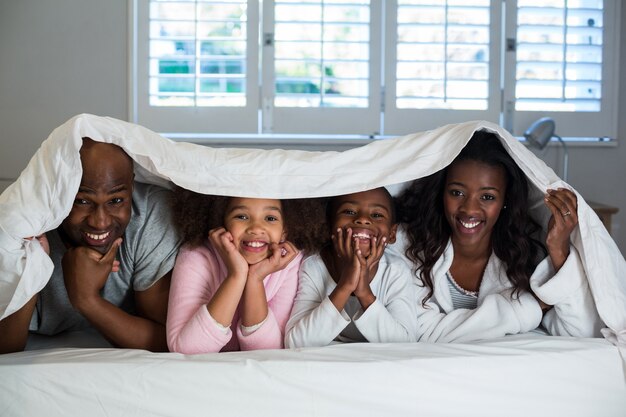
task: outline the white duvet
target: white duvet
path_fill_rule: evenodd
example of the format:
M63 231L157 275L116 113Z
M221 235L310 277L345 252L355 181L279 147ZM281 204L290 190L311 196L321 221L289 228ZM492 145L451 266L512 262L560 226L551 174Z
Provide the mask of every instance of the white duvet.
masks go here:
M173 183L198 192L224 195L273 198L290 198L335 195L402 183L431 174L449 164L478 129L486 129L497 133L512 156L536 188L531 194L531 210L541 224L547 224L549 212L542 203L545 189L566 186L551 169L502 128L489 122L479 121L447 125L431 131L417 133L394 139L378 141L343 152L315 152L288 150L260 150L237 148L215 148L171 141L143 127L114 119L84 114L71 119L53 131L33 157L16 182L7 188L0 197L0 316L4 318L17 310L45 285L51 274L52 264L35 239L25 239L56 228L69 212L81 178L79 152L82 136L119 145L135 160L136 178L140 181L165 185ZM572 243L580 254L599 314L608 328L602 333L613 343L626 347L626 261L598 218L579 194L579 226L572 235Z

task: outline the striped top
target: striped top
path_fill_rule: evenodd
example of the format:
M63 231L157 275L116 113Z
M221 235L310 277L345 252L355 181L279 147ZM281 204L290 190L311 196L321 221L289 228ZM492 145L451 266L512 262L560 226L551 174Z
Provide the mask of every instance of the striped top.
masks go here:
M448 271L446 274L448 281L448 285L450 293L453 306L454 309L474 309L477 307L478 291L469 291L462 288L454 279L451 273Z

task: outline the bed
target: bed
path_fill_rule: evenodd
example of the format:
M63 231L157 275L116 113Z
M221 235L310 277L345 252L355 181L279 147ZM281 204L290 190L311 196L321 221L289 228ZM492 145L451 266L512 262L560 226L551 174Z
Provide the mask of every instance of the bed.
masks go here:
M167 416L180 417L206 415L225 416L458 416L626 416L626 383L623 364L618 348L603 339L575 339L530 333L468 344L340 344L317 348L189 355L106 348L45 348L50 340L40 341L42 349L0 356L0 416ZM76 335L68 335L54 343L89 346L87 342Z
M316 348L211 354L191 356L112 348L93 333L67 334L52 338L32 336L25 352L0 356L0 416L154 416L279 416L483 415L626 416L626 261L594 212L579 194L579 223L571 242L579 251L599 315L606 325L600 338L551 337L537 332L466 344L347 344ZM81 169L78 154L83 136L120 145L134 160L137 180L168 186L175 184L203 193L272 198L314 197L360 191L380 186L400 187L406 182L432 173L450 163L477 129L494 130L533 185L531 213L545 226L549 215L541 201L546 189L565 185L554 172L499 126L481 121L462 123L391 140L379 141L344 152L314 152L277 150L219 149L170 141L140 126L113 119L86 114L76 116L52 132L15 183L0 196L0 317L13 313L45 285L52 269L49 260L36 240L24 239L57 227L69 211L80 180Z

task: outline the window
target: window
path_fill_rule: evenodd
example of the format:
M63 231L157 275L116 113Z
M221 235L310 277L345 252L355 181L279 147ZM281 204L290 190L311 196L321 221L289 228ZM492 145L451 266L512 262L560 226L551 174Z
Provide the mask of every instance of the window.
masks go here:
M262 30L265 36L261 69L263 73L261 125L263 133L284 133L349 134L372 135L380 133L380 73L381 27L380 20L381 6L380 1L358 0L275 0L264 2Z
M397 108L406 109L452 109L465 110L469 109L484 110L488 108L489 86L490 36L490 14L489 1L457 3L451 2L439 5L408 0L398 0L395 79L396 91L395 103Z
M353 3L303 3L299 1L281 1L274 2L274 72L275 76L274 91L275 98L274 105L278 107L337 107L364 108L368 106L369 98L369 40L370 6L368 1L357 1Z
M159 132L241 134L398 135L431 129L444 124L480 119L502 124L518 136L535 120L546 115L554 118L560 136L616 136L617 124L616 104L617 46L615 41L619 32L619 2L596 0L303 0L133 0L132 120Z
M618 1L586 0L517 0L516 47L516 62L515 71L506 72L506 90L509 111L508 118L508 127L520 133L536 119L546 114L555 118L557 130L561 136L616 136L617 123L615 86L616 80L616 64L613 60L617 53L615 41L619 24Z
M259 74L258 67L259 51L257 47L259 11L254 2L243 0L193 1L185 0L173 0L163 1L147 0L134 3L137 22L135 36L134 104L132 108L136 115L134 120L157 131L195 133L207 132L236 133L257 131Z
M501 58L500 41L501 2L485 0L453 0L443 1L421 0L397 0L396 12L389 17L388 26L395 27L394 36L388 36L385 46L388 57L386 61L385 133L396 134L425 130L449 123L481 119L500 123L500 76L499 63Z

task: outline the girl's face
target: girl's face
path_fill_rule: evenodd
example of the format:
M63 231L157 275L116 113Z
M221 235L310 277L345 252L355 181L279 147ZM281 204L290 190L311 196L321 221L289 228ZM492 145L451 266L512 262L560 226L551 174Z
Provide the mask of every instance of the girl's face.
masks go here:
M224 218L224 228L230 232L233 238L233 242L243 256L250 265L256 264L269 256L270 243L279 243L285 239L284 220L280 200L270 199L240 198L231 198L227 206Z
M467 245L488 247L491 242L491 234L504 204L506 189L506 175L503 167L487 165L481 162L469 160L453 163L449 169L444 187L444 212L452 231L452 240L455 245Z

